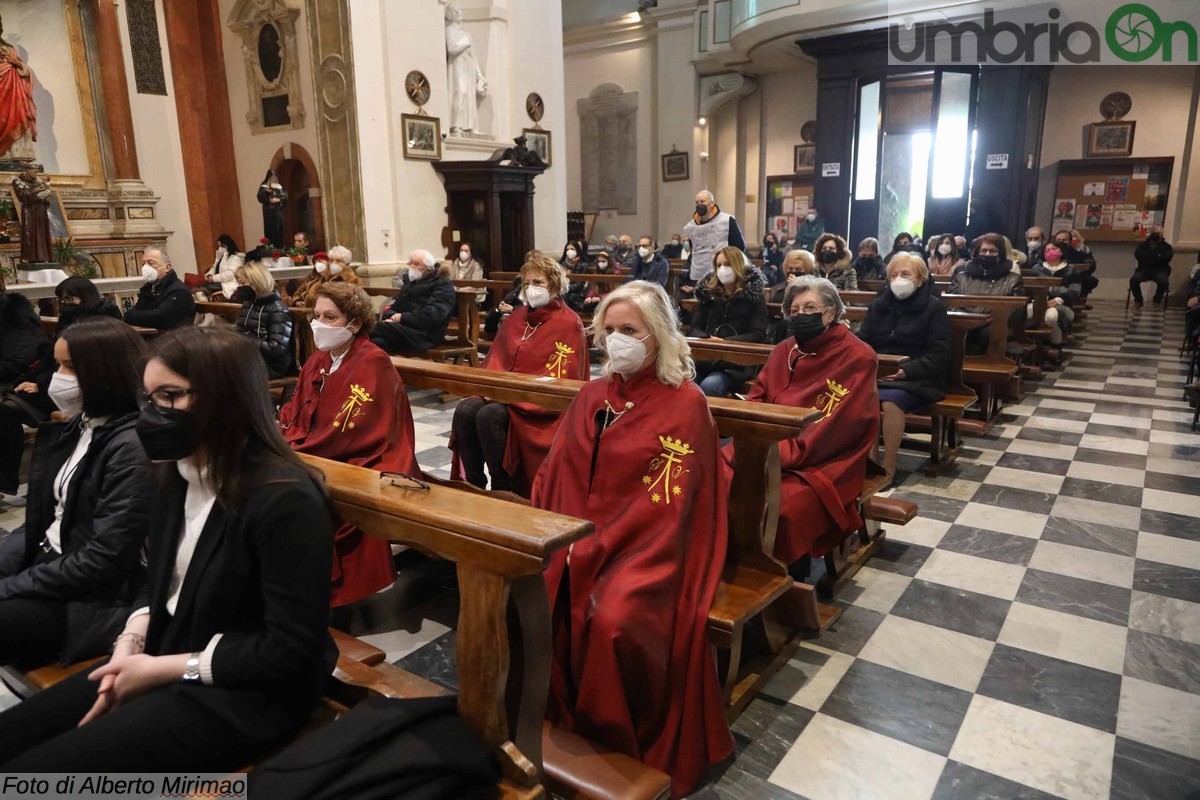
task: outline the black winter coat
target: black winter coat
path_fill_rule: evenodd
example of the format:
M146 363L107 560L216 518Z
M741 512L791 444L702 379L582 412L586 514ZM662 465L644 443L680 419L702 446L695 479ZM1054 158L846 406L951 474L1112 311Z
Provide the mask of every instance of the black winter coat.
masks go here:
M976 260L971 260L952 275L949 293L979 296L1025 296L1021 274L1011 272L1012 262L1003 258L990 274ZM970 331L967 336L967 351L969 355L981 354L986 351L992 334L990 325ZM1024 305L1010 316L1010 329L1004 333L1007 340L1012 330L1023 330L1027 316L1026 309ZM961 309L970 312L987 313L988 309L980 306Z
M80 415L64 423L43 423L39 428L31 466L25 528L26 570L0 581L0 599L27 598L67 602L67 633L59 659L64 664L104 654L122 629L145 582L145 570L139 558L148 534L153 492L145 474L149 464L135 430L136 412L113 418L94 430L92 444L70 478L60 529L62 555L51 561L33 563L55 512L54 483L60 469L73 452L83 429Z
M0 392L6 391L31 369L38 358L39 345L42 340L39 316L28 298L21 294L10 292L0 292Z
M436 275L431 275L415 283L410 283L406 276L403 290L385 306L380 315L385 321L390 314L399 313L403 316L398 324L416 335L412 339L426 349L443 344L448 325L456 310L456 297L454 285L450 279L439 271Z
M696 296L698 307L692 319L689 336L700 338L719 336L723 339L736 342L760 343L765 341L770 320L765 295L765 280L758 268L750 266L741 290L730 297L714 294L710 286L711 274L696 284ZM757 371L757 367L749 367L722 361L702 361L697 364L697 373L703 375L722 370L737 382L744 382L753 378Z
M238 331L254 339L266 364L270 378L274 379L284 376L290 370L292 359L292 322L290 313L283 305L277 292L272 292L244 304L237 320L236 327Z
M195 308L194 300L189 289L179 278L173 270L159 280L145 285L139 290L137 303L125 314L125 321L131 325L153 328L163 331L192 324L194 320Z
M906 390L930 403L943 399L952 358L950 325L946 308L938 296L933 292L934 282L927 279L908 299L898 301L889 286L884 288L871 303L859 333L860 338L879 354L902 355L910 359L902 365L906 380L884 382L881 386Z
M1137 262L1137 271L1153 277L1170 275L1171 269L1170 263L1174 255L1173 247L1165 241L1160 240L1156 242L1144 241L1135 249L1135 258Z
M1031 272L1035 276L1059 279L1061 285L1050 289L1047 296L1052 299L1056 298L1061 299L1066 306L1071 306L1080 299L1082 292L1082 274L1069 264L1057 272L1052 272L1044 262L1032 267Z
M853 263L853 267L857 274L858 280L860 283L865 280L887 280L886 268L883 259L876 256L869 260L865 260L860 257L855 259Z

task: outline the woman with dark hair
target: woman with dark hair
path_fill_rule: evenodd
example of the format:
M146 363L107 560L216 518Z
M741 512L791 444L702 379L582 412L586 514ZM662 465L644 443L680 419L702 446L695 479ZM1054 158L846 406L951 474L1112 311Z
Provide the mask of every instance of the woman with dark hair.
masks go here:
M696 285L697 308L691 323L690 337L721 339L738 342L764 342L769 324L769 316L764 293L764 280L760 271L749 263L741 250L735 247L727 247L718 251L713 259L714 271ZM710 397L726 397L753 376L755 369L723 361L700 361L695 364L696 378L703 392Z
M857 274L853 266L850 252L846 242L843 238L835 234L825 233L815 243L815 252L818 263L818 275L827 279L839 290L855 291L858 289Z
M219 285L219 290L226 300L231 301L237 289L236 270L246 263L246 258L233 238L228 234L222 233L217 238L215 258L214 262L203 278L214 288Z
M892 250L887 255L884 259L884 268L894 255L900 252L913 252L921 256L920 249L914 246L914 242L912 234L906 232L902 232L896 236Z
M284 245L283 228L283 204L287 199L287 194L280 183L274 169L268 169L263 181L257 192L257 200L262 205L264 236L276 248L280 248Z
M142 378L147 399L135 427L147 456L158 464L140 478L151 488L147 585L105 665L79 673L0 714L0 751L4 771L223 772L241 767L277 748L307 722L337 655L328 633L331 512L319 475L292 453L276 428L265 369L251 342L229 329L188 326L157 338Z
M53 342L40 342L34 363L23 376L19 378L11 391L0 396L0 492L17 493L19 478L18 474L23 455L24 443L23 425L34 427L50 418L55 406L48 393L51 380L57 369ZM100 295L95 285L85 277L71 276L59 283L55 290L59 305L58 335L75 322L93 316L111 317L120 320L122 314L112 301Z
M1007 256L1007 245L1004 237L995 233L987 233L977 238L973 245L972 259L952 276L949 293L979 296L1024 296L1023 280L1019 271L1013 272L1013 263ZM991 325L967 332L967 354L981 354L986 352L991 334ZM1012 315L1019 318L1019 326L1023 327L1025 315L1024 309ZM982 306L963 309L969 311L988 312ZM1009 336L1007 331L998 335Z
M928 270L931 276L949 277L960 267L965 266L965 261L959 257L955 237L950 234L944 234L931 240L931 250L928 262Z
M328 283L318 288L311 325L316 352L305 361L293 396L280 412L279 423L288 444L296 451L384 472L396 472L415 477L422 475L416 461L414 424L405 388L387 354L370 340L376 324L375 307L363 288L345 283ZM390 585L395 577L390 546L385 540L367 536L352 525L341 525L334 535L333 607L349 604Z
M54 660L68 663L104 654L123 625L145 580L138 557L146 536L151 497L143 475L149 464L135 431L144 347L142 338L128 326L116 320L95 317L70 326L54 344L57 367L48 394L68 421L41 424L34 449L27 500L22 552L17 563L0 564L0 661L35 665Z

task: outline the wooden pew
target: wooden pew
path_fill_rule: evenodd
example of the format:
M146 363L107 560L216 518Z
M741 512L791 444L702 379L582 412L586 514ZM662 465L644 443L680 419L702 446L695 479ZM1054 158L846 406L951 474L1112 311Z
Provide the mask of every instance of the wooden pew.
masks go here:
M729 506L729 550L723 580L709 615L709 634L724 663L722 678L729 717L736 717L766 680L785 664L798 645L791 641L787 629L818 631L832 623L841 610L818 606L814 587L792 581L785 566L773 557L780 493L778 442L797 437L806 425L821 415L818 410L749 403L736 400L709 398L709 405L722 436L733 437L737 467L734 473ZM552 411L566 411L584 382L540 379L536 376L458 367L412 359L392 358L407 387L421 389L436 389L461 397L484 396L501 403L533 403ZM760 623L770 648L767 656L744 663L742 645L747 626Z
M420 357L435 361L478 366L479 360L478 344L482 326L474 288L456 288L456 312L447 329L444 343L428 349ZM400 293L398 289L382 287L364 287L369 296L393 298Z
M52 336L56 335L58 329L59 317L42 316L40 320L41 329L42 333L48 336ZM162 332L157 329L139 326L130 326L136 332L144 338L150 338L158 335Z
M542 573L554 553L594 531L589 522L437 486L416 490L391 486L372 470L302 455L312 465L322 470L340 521L351 523L368 533L456 563L460 600L457 634L458 704L460 715L487 744L497 748L505 778L526 789L534 789L541 779L543 722L549 678L551 644L549 602ZM453 370L449 365L414 362Z

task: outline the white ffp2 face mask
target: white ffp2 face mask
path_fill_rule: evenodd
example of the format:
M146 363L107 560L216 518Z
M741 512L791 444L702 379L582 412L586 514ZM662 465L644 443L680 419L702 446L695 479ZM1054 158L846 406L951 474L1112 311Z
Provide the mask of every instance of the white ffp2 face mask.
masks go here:
M423 270L417 269L409 266L408 271L408 275L410 283L414 283L420 280L424 274Z
M522 293L524 302L532 309L540 308L548 304L551 298L549 290L545 287L537 286L530 286L523 289Z
M638 248L638 252L639 256L643 259L649 259L652 251L649 247L642 246Z
M623 375L629 375L638 371L647 357L648 351L645 343L646 339L650 338L650 334L640 340L628 335L618 332L614 332L606 336L606 348L613 371Z
M955 249L953 245L947 244L943 244L938 247L938 253L943 256L948 256L952 254Z
M57 370L52 376L47 390L47 394L61 412L69 416L74 416L82 411L82 396L77 377Z
M324 274L329 268L328 263L323 261L317 261L314 266L318 274Z
M907 278L896 278L889 283L893 294L897 299L902 300L906 299L912 295L916 290L916 286L915 282Z
M315 347L322 351L329 351L341 348L349 343L356 333L346 327L332 326L317 320L312 320L310 324L312 330Z
M148 265L143 265L141 274L145 282L149 283L157 281L159 277L157 270L153 267L147 264Z
M736 279L736 275L732 267L726 266L721 266L717 268L717 278L720 283L727 286L734 283Z
M344 266L336 262L331 263L329 268L331 275L335 276L339 274L344 271Z

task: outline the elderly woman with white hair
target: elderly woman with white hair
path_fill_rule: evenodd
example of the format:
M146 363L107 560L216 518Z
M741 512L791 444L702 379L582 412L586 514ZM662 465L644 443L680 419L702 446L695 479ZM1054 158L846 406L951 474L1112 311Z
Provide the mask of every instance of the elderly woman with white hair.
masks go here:
M659 284L636 280L610 292L594 313L596 344L605 356L604 377L584 385L566 412L550 452L535 481L532 505L593 522L596 532L555 555L545 574L551 605L554 647L547 719L672 775L672 797L684 796L697 786L709 766L733 752L712 653L706 637L707 616L720 580L726 552L728 486L720 460L719 437L705 397L693 381L694 366L667 295Z
M920 257L909 253L899 253L890 261L887 268L888 284L871 303L859 334L861 338L879 354L906 356L902 369L881 379L879 391L884 445L883 466L889 477L894 476L907 413L925 413L930 406L943 398L951 360L950 325L946 308L935 292L928 268Z
M456 307L455 287L451 279L451 266L440 263L428 250L415 250L410 255L406 272L402 277L401 291L382 308L379 322L372 336L372 342L390 354L406 356L417 355L444 342L446 329Z
M310 277L304 286L303 294L298 290L292 305L302 305L309 308L314 308L318 296L317 291L321 286L332 283L345 283L358 286L362 285L361 279L354 270L351 264L353 256L349 248L339 245L330 248L328 253L317 253L314 257L314 267L315 277Z
M876 386L877 356L843 324L844 306L835 287L828 279L802 275L789 285L784 300L789 336L774 348L746 400L750 401L817 409L823 413L796 438L780 443L781 483L780 515L774 550L775 557L792 567L793 576L804 578L804 556L822 557L862 523L856 506L869 459L878 439L878 398ZM725 453L732 459L731 447Z

